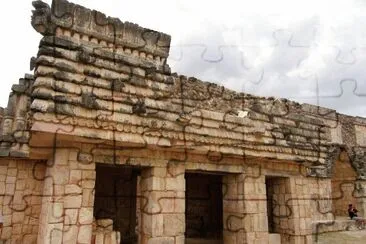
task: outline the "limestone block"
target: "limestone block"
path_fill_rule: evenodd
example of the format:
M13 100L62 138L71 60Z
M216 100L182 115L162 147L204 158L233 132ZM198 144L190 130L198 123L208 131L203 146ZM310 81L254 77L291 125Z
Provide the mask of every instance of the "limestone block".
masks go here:
M72 184L77 184L77 186L80 182L82 178L82 171L80 170L74 170L74 169L70 171L70 177L69 182Z
M13 224L13 230L12 235L18 235L22 234L22 224Z
M16 190L24 190L25 188L25 180L22 179L18 179L16 183ZM0 195L1 193L1 181L0 183Z
M4 165L0 165L0 175L6 175L7 173L8 167Z
M141 182L141 191L145 191L160 190L164 190L165 188L165 179L160 177L151 177L147 178L143 178Z
M256 233L256 239L254 243L256 244L269 243L268 233L264 232L260 232Z
M113 231L113 220L111 219L97 219L96 222L97 229L100 229L104 231Z
M28 243L33 244L37 243L37 235L33 234L34 235L30 234L25 234L27 235L24 235L23 239L23 243Z
M253 214L254 229L255 231L266 232L268 231L268 223L267 216L264 214L255 214L254 216Z
M57 165L66 165L68 164L69 154L69 149L63 149L57 148L56 153L55 151L55 155L54 157Z
M64 166L53 165L53 166L47 168L47 176L50 176L52 179L54 184L64 185L68 183L69 179L69 175L70 171L68 167Z
M93 208L80 208L79 213L79 224L85 225L88 224L92 224L93 220Z
M225 229L232 232L236 232L244 228L244 218L243 214L239 213L224 213L224 221ZM250 219L249 217L248 215L248 219ZM245 229L248 231L250 230Z
M79 208L81 207L82 199L82 195L68 195L64 197L64 208Z
M104 233L104 243L107 244L112 244L112 235L111 237L112 232L107 232L109 233Z
M166 178L166 190L183 191L185 191L185 181L184 176L183 174L176 177L170 177Z
M64 196L65 194L65 186L63 185L53 185L54 192L53 192L55 196Z
M224 208L226 212L239 212L240 210L243 211L243 207L242 209L237 208L243 205L238 205L238 202L240 202L240 200L232 199L229 200L223 200L223 208Z
M25 234L31 234L32 232L32 226L30 225L22 225L22 233Z
M366 146L366 128L365 126L355 125L355 132L357 144L361 146Z
M12 234L12 227L3 227L1 234L1 239L4 240L10 239Z
M159 201L164 195L164 193L162 192L158 192L155 191L151 192L143 193L142 201L141 203L143 207L144 207L142 211L145 212L152 214L154 214L161 213L162 209L161 203Z
M79 227L78 238L78 243L86 244L90 244L91 240L92 232L92 226L91 224L89 225L82 225Z
M111 242L109 243L114 244L120 244L118 243L117 242L117 236L115 231L114 231L110 233L111 237Z
M224 196L222 197L227 198L235 198L235 200L238 196L238 190L237 183L232 184L228 183L227 183L223 186L225 186L224 191Z
M96 233L95 244L104 244L104 234L102 232L98 232Z
M4 195L6 191L6 187L5 182L0 182L0 194L3 195Z
M5 205L4 203L2 211L3 215L5 215L12 214L13 210L10 208L9 204L7 204Z
M14 184L17 178L14 176L6 176L6 178L5 182L8 183L13 183Z
M84 179L81 181L81 185L83 189L93 189L95 186L95 180L92 180Z
M65 225L73 225L77 223L78 217L78 209L67 209L65 210L65 214L64 221Z
M174 201L174 212L177 213L185 213L185 199L183 198L176 197L176 199Z
M48 209L48 223L60 223L64 221L63 219L64 211L63 213L64 208L62 207L64 207L62 202L56 202L52 203L48 203L47 205ZM46 204L45 202L44 204Z
M14 195L15 191L15 184L11 183L12 184L6 184L5 194L6 193L8 195Z
M13 212L12 219L12 224L21 223L23 223L25 215L25 213L23 212Z
M175 238L173 237L155 237L153 238L149 238L148 241L142 243L151 244L175 244Z
M258 201L256 201L253 199L246 199L248 200L244 200L244 203L245 213L257 213L258 211Z
M255 188L255 184L250 182L245 182L244 185L244 194L254 194L256 193Z
M173 213L175 210L175 201L173 196L172 198L168 198L168 199L163 198L158 201L161 207L161 212L164 213Z
M245 215L243 219L244 229L248 232L253 232L254 230L254 219L252 215L246 214L248 215Z
M156 237L157 236L162 236L164 231L164 221L163 214L150 214L142 213L142 230L144 234Z
M81 187L75 184L69 184L65 186L65 194L81 194L82 192L82 191Z
M75 244L77 243L78 231L78 227L74 225L65 225L63 231L63 242L61 243L68 244Z
M94 203L94 199L95 195L94 193L94 189L83 189L82 196L82 206L85 207L93 207Z
M94 170L83 170L82 173L82 179L85 180L83 179L91 180L95 180L96 178L96 171Z
M79 151L75 149L69 149L69 156L68 161L76 161L77 159L77 158Z
M7 175L10 176L15 176L13 177L17 176L18 169L16 168L9 168L7 171Z
M179 236L176 236L175 239L175 244L185 244L185 236L183 235Z
M182 175L184 176L185 169L185 165L184 163L176 162L171 162L168 164L167 171L167 175L172 177L176 177Z
M154 167L150 170L152 171L150 172L152 176L161 177L166 177L167 172L167 168L165 167Z
M185 230L185 215L183 214L164 214L164 235L167 236L175 236L184 234Z
M63 229L62 224L50 224L43 228L46 228L48 234L44 237L47 238L47 243L51 243L60 244L62 243L63 231Z

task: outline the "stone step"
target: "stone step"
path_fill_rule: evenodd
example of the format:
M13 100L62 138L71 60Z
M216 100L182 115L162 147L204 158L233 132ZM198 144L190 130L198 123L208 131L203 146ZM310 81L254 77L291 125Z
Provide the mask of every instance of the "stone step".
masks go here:
M338 220L330 221L332 220L321 221L317 221L313 222L312 226L313 234L319 233L332 232L344 231L359 230L359 226L356 222L355 220L345 219L341 219L343 220Z

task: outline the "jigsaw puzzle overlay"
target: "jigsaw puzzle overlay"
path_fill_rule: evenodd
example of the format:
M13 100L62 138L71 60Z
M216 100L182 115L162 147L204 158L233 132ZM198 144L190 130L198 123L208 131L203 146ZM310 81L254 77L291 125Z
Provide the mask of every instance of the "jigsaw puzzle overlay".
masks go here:
M270 97L260 97L233 91L219 85L172 73L167 62L170 49L170 36L126 22L63 0L54 0L51 7L40 1L33 2L32 27L43 35L37 56L32 58L30 65L35 75L26 75L12 89L7 107L1 111L0 166L0 196L4 226L1 231L1 239L11 243L165 243L173 244L197 243L317 243L319 233L354 227L355 221L346 219L348 203L353 203L364 217L366 213L366 166L366 119L342 115L331 109ZM258 84L265 80L265 68L256 71L253 83ZM222 58L207 57L205 46L200 57L206 62L221 62ZM307 48L292 36L288 44L289 48ZM242 61L244 69L251 70L245 57ZM280 36L279 30L273 33L274 40ZM356 88L356 95L363 96ZM243 42L245 48L251 44ZM339 65L350 65L347 61Z

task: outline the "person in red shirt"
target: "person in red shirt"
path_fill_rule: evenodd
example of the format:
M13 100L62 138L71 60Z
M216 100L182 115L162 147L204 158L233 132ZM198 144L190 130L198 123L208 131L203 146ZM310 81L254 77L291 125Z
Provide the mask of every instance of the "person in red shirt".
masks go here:
M366 220L361 217L360 217L357 215L358 211L352 204L349 204L348 208L348 212L349 216L352 220L356 220L357 225L358 223L358 227L359 229L363 229L365 228Z

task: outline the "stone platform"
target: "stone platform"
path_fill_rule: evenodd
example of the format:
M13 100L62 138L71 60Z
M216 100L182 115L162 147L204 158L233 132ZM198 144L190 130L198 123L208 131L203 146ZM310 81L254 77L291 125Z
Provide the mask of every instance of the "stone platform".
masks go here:
M357 225L355 220L352 220L347 217L343 217L338 217L337 216L335 220L321 221L313 222L312 226L313 228L313 232L314 234L319 233L317 234L323 233L330 232L351 231L358 230L358 225Z

